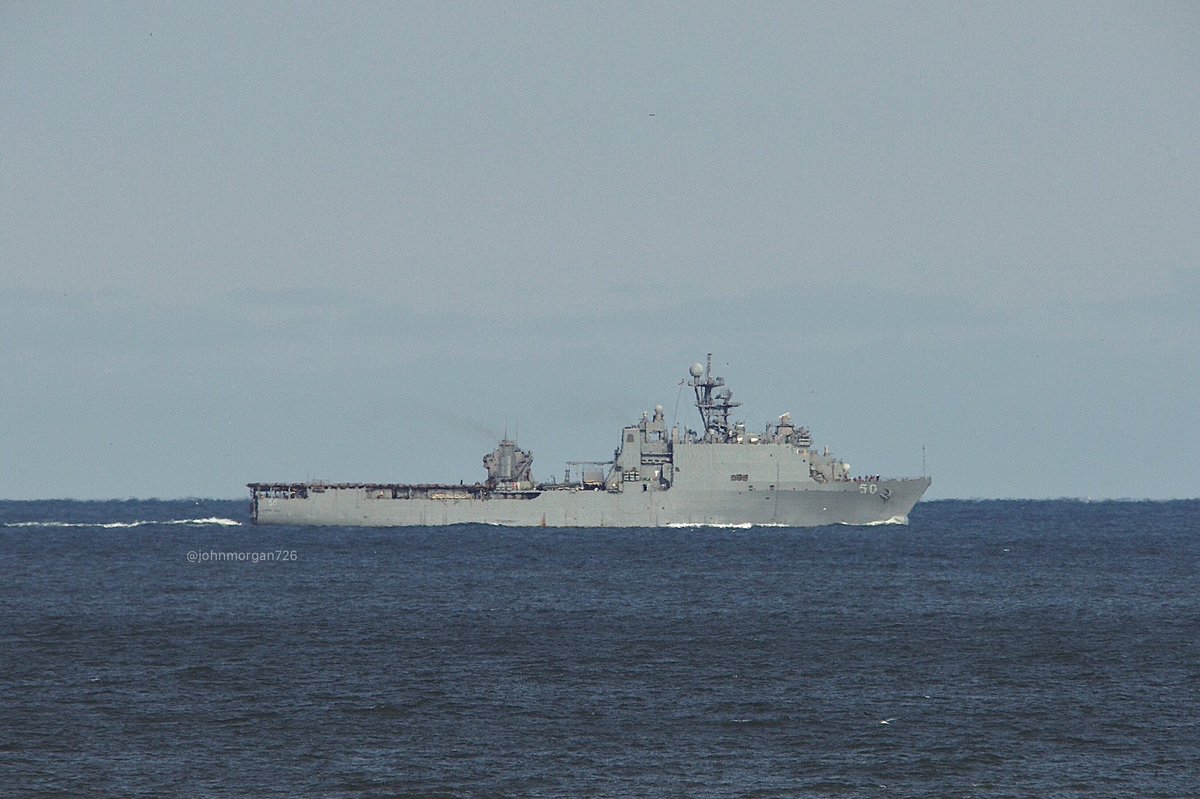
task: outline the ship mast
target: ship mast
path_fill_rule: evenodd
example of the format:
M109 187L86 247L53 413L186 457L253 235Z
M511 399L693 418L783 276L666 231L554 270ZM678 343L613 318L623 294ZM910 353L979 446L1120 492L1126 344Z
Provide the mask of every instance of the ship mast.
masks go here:
M731 439L728 416L731 409L742 404L732 400L732 392L727 388L718 391L714 390L725 386L724 377L712 376L711 365L712 354L708 353L706 365L702 366L698 363L693 364L689 371L692 378L687 384L695 389L696 406L701 416L705 431L704 441L723 443Z

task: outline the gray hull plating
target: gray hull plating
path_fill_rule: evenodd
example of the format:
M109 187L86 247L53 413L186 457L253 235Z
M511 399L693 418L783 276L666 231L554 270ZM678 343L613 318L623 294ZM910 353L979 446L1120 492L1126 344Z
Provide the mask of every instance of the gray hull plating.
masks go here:
M743 423L730 423L729 412L737 406L721 378L711 374L711 354L707 367L694 363L690 372L703 432L667 425L661 405L621 431L621 442L610 462L581 462L577 482L534 483L531 455L506 438L483 461L488 480L474 485L273 483L251 483L253 520L258 524L388 526L474 524L568 527L649 527L705 525L739 526L764 525L803 527L837 524L903 523L930 484L929 477L909 478L850 477L850 465L814 448L808 429L794 425L788 413L759 433L749 433Z
M381 487L327 487L306 497L256 497L254 517L259 524L384 526L476 524L565 527L650 527L708 525L733 526L765 525L803 527L837 524L861 525L906 522L909 513L931 483L927 477L861 483L838 483L822 486L719 492L689 491L680 487L665 491L613 494L604 490L560 489L543 491L529 498L395 498ZM862 487L875 488L875 493L863 493Z

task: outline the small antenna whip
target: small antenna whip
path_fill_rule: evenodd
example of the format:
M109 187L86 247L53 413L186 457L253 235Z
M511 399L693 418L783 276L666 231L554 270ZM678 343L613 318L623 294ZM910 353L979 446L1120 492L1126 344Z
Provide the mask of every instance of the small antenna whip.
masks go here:
M677 395L677 399L674 410L672 426L677 426L678 418L678 406L681 399L683 387L686 381L684 379L680 379L678 384L679 388Z

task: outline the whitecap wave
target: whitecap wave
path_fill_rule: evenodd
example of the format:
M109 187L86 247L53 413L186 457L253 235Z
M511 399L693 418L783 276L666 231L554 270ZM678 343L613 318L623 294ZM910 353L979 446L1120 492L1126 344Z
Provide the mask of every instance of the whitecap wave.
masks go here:
M880 520L862 523L853 526L870 526L893 525L907 525L909 522L907 515L898 515L885 520ZM850 523L844 522L840 523L849 525Z
M165 524L182 524L202 526L207 525L226 526L230 527L237 526L242 526L243 523L235 520L219 517L204 517L206 518L195 519L173 520L165 522L157 522Z

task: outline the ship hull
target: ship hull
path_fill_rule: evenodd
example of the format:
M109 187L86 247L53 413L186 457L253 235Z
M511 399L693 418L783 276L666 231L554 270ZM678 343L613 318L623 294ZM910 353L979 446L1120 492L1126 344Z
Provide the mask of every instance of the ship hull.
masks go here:
M930 478L904 478L861 482L838 482L804 487L754 490L689 490L684 486L652 491L614 491L567 488L548 489L507 496L447 491L442 497L408 496L398 486L303 486L291 496L254 496L251 515L257 524L391 527L484 524L507 526L585 527L754 526L810 527L836 524L863 525L907 522L908 514L930 485Z

